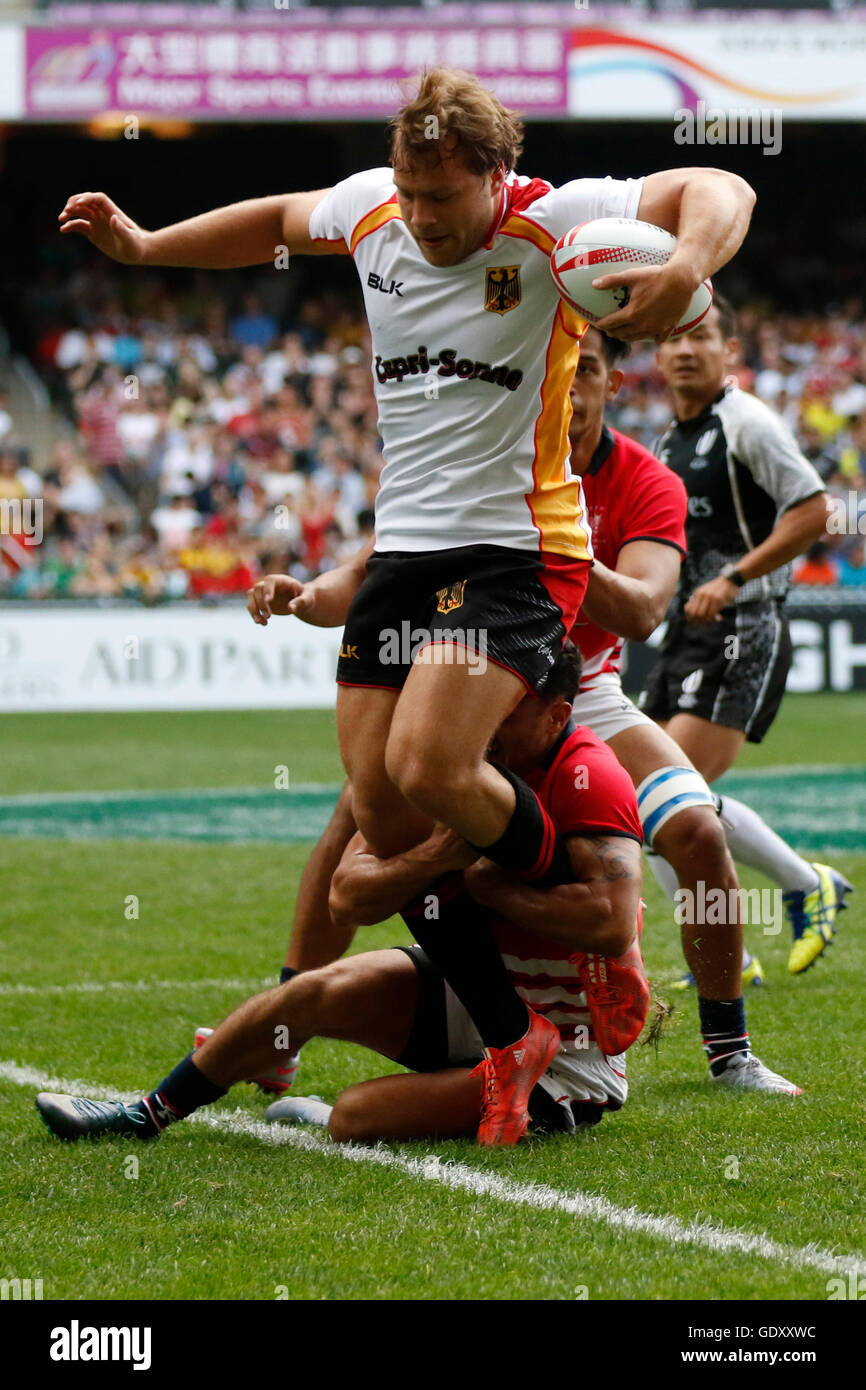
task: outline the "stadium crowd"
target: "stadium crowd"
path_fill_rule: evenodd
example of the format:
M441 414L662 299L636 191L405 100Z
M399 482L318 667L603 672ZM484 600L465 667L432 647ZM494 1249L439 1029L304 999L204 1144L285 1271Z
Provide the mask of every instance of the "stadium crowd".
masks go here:
M173 598L211 598L244 592L259 574L279 570L303 579L338 563L370 533L382 460L372 383L368 332L358 299L334 292L298 300L288 312L273 312L258 293L245 292L235 304L216 277L198 272L184 289L167 287L133 302L128 283L101 269L75 278L56 314L44 317L33 360L68 428L39 472L5 404L0 398L0 499L42 499L41 544L0 546L0 596L8 598L131 598L150 603ZM805 317L771 315L747 304L740 312L739 382L783 415L827 485L838 509L830 534L799 563L794 579L801 584L866 585L866 397L866 315L861 301ZM609 422L650 447L669 419L670 408L651 345L636 345L624 365L626 384L608 414Z

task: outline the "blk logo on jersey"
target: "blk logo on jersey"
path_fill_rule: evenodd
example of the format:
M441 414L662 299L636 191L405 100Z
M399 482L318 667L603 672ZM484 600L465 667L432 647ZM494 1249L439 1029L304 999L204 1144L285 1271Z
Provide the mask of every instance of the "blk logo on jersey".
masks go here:
M447 614L452 612L463 605L466 582L468 581L464 579L437 591L437 612Z
M398 297L403 297L401 288L404 282L397 282L392 279L389 284L386 279L371 271L368 275L367 283L370 288L376 289L385 294L397 293Z
M520 266L488 267L486 274L484 310L503 315L516 307L521 301Z

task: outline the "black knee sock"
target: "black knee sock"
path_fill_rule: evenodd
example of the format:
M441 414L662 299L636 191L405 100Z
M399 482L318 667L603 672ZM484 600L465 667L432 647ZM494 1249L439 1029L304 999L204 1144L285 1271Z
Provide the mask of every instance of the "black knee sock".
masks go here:
M745 1017L744 1002L742 995L738 999L729 1001L718 1001L699 998L698 1002L703 1044L713 1075L719 1075L726 1067L729 1059L734 1053L751 1051Z
M144 1117L144 1132L158 1133L170 1124L186 1117L201 1106L211 1103L226 1094L226 1090L212 1083L195 1065L190 1054L149 1094L128 1108L138 1110Z
M486 1046L500 1048L522 1037L530 1023L527 1007L516 992L495 942L491 929L492 913L474 901L463 889L460 874L448 874L437 880L408 906L402 915L411 932L463 1004L476 1026Z
M296 968L285 965L281 968L280 975L280 984L282 984L293 978L300 972Z
M480 847L485 856L520 879L541 886L552 886L572 881L574 875L565 841L558 833L552 821L535 794L521 778L500 764L493 764L497 771L511 783L516 793L516 806L509 823L500 839L488 846Z

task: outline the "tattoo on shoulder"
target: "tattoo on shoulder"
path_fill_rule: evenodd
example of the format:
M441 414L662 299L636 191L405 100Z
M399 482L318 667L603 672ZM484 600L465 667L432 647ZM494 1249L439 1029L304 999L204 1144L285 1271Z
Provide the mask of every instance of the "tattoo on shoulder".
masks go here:
M587 837L586 841L601 864L606 880L611 881L634 878L634 867L626 847L630 843L617 837Z

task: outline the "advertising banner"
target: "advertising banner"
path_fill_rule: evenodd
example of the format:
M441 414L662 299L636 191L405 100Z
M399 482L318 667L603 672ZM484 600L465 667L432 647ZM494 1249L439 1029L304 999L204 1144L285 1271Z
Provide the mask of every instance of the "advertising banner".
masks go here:
M794 656L786 687L788 692L804 693L866 691L866 594L859 596L849 591L822 590L812 594L794 588L783 609L790 625ZM657 646L664 636L663 624L646 644L626 643L626 668L622 682L631 695L639 693L648 674L658 657Z
M335 674L342 629L318 629L289 619L273 618L266 629L254 625L244 607L184 607L148 609L134 606L107 609L42 604L0 605L0 712L284 708L331 708L336 700ZM786 606L794 648L794 660L786 688L794 692L866 690L866 602L826 592L818 603L792 596ZM656 657L663 626L647 644L626 644L625 687L637 694Z
M805 120L862 117L866 114L866 25L862 18L777 16L767 14L669 20L655 16L607 24L594 20L590 9L586 22L573 30L569 60L569 114L586 118L637 119L671 117L676 111L702 109L706 119L712 123L712 110L779 111L786 117Z
M89 117L106 111L191 119L371 117L390 115L400 102L399 80L437 62L470 69L505 102L532 115L559 115L567 109L566 31L552 26L525 26L363 27L334 24L324 28L306 27L287 15L282 23L265 28L225 27L199 30L179 27L28 29L26 49L26 114L51 120Z
M218 709L330 707L336 703L335 672L342 630L317 628L287 619L272 619L267 628L254 625L245 607L225 608L107 609L41 606L0 606L0 712Z

